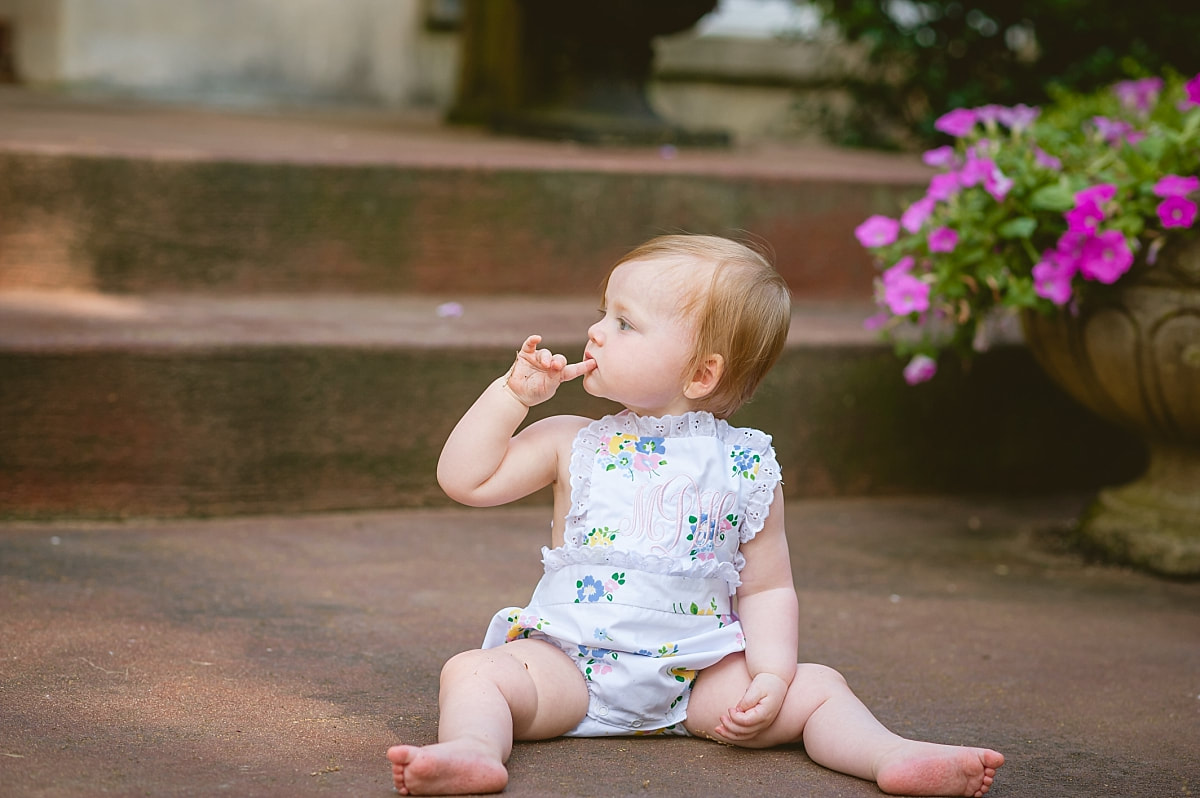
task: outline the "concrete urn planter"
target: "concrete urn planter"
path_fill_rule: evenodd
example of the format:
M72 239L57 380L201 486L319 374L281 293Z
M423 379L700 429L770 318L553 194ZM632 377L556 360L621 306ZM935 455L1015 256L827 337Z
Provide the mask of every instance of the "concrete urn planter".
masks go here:
M1105 558L1169 576L1200 579L1200 239L1164 248L1152 269L1140 264L1110 290L1089 298L1075 315L1064 311L1050 317L1027 311L1022 318L1026 340L1035 358L1053 380L1078 401L1102 417L1139 433L1147 443L1150 462L1144 474L1129 484L1103 489L1079 522L1082 545Z

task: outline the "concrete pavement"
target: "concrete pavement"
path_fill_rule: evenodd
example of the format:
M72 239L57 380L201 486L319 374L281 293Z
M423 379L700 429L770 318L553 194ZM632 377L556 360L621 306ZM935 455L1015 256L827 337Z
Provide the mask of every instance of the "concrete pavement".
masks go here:
M437 676L442 661L458 650L476 645L493 610L525 600L537 579L547 507L487 510L446 509L203 520L0 524L0 796L80 795L385 796L392 793L384 750L395 741L429 742L435 739ZM1014 501L936 498L791 501L788 524L801 607L801 658L835 666L885 723L907 736L996 747L1008 756L992 796L1186 796L1200 792L1200 583L1178 583L1085 562L1061 547L1083 499L1068 496ZM696 740L620 738L519 744L512 755L509 794L516 796L877 796L875 786L816 767L799 748L751 753Z

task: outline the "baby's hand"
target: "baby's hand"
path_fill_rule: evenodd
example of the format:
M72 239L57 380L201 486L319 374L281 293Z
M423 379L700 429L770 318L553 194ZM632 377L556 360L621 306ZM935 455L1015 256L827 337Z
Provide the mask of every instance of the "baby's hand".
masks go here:
M755 676L739 703L723 715L720 723L715 730L717 734L731 741L740 742L752 739L772 725L782 707L789 686L780 676L765 672Z
M524 342L506 379L505 385L517 400L530 407L545 401L552 397L561 383L586 374L595 367L595 362L590 360L572 364L561 354L552 354L549 350L536 348L541 341L541 335L531 335Z

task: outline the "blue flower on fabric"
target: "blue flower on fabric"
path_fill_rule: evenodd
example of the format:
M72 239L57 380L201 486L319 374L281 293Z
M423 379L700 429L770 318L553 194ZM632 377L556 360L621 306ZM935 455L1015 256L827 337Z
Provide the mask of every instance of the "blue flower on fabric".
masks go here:
M587 575L581 580L577 581L577 596L576 603L585 602L598 602L606 593L603 580Z
M665 438L661 437L641 437L637 442L635 446L636 450L644 454L665 454Z
M578 646L579 650L578 657L595 660L603 659L613 654L612 650L600 648L590 648L582 644ZM618 658L614 655L613 660Z
M751 480L755 480L761 463L760 455L749 449L745 449L736 445L730 453L730 457L733 461L732 475L741 477Z

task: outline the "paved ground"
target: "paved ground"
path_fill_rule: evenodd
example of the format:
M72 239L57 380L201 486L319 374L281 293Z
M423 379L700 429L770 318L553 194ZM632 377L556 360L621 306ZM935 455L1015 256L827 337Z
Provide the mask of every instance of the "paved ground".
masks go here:
M0 796L112 795L389 795L391 787L383 752L393 741L429 742L436 736L436 676L444 658L477 642L493 610L525 599L536 579L546 509L440 510L112 524L0 524ZM801 658L837 666L884 721L902 733L948 742L991 745L1009 756L993 796L1187 796L1200 791L1200 583L1177 583L1080 561L1060 545L1079 498L1008 501L893 499L796 502L787 511L802 612ZM624 796L872 796L874 786L818 768L799 749L749 753L696 740L620 739L520 744L512 759L511 795Z

